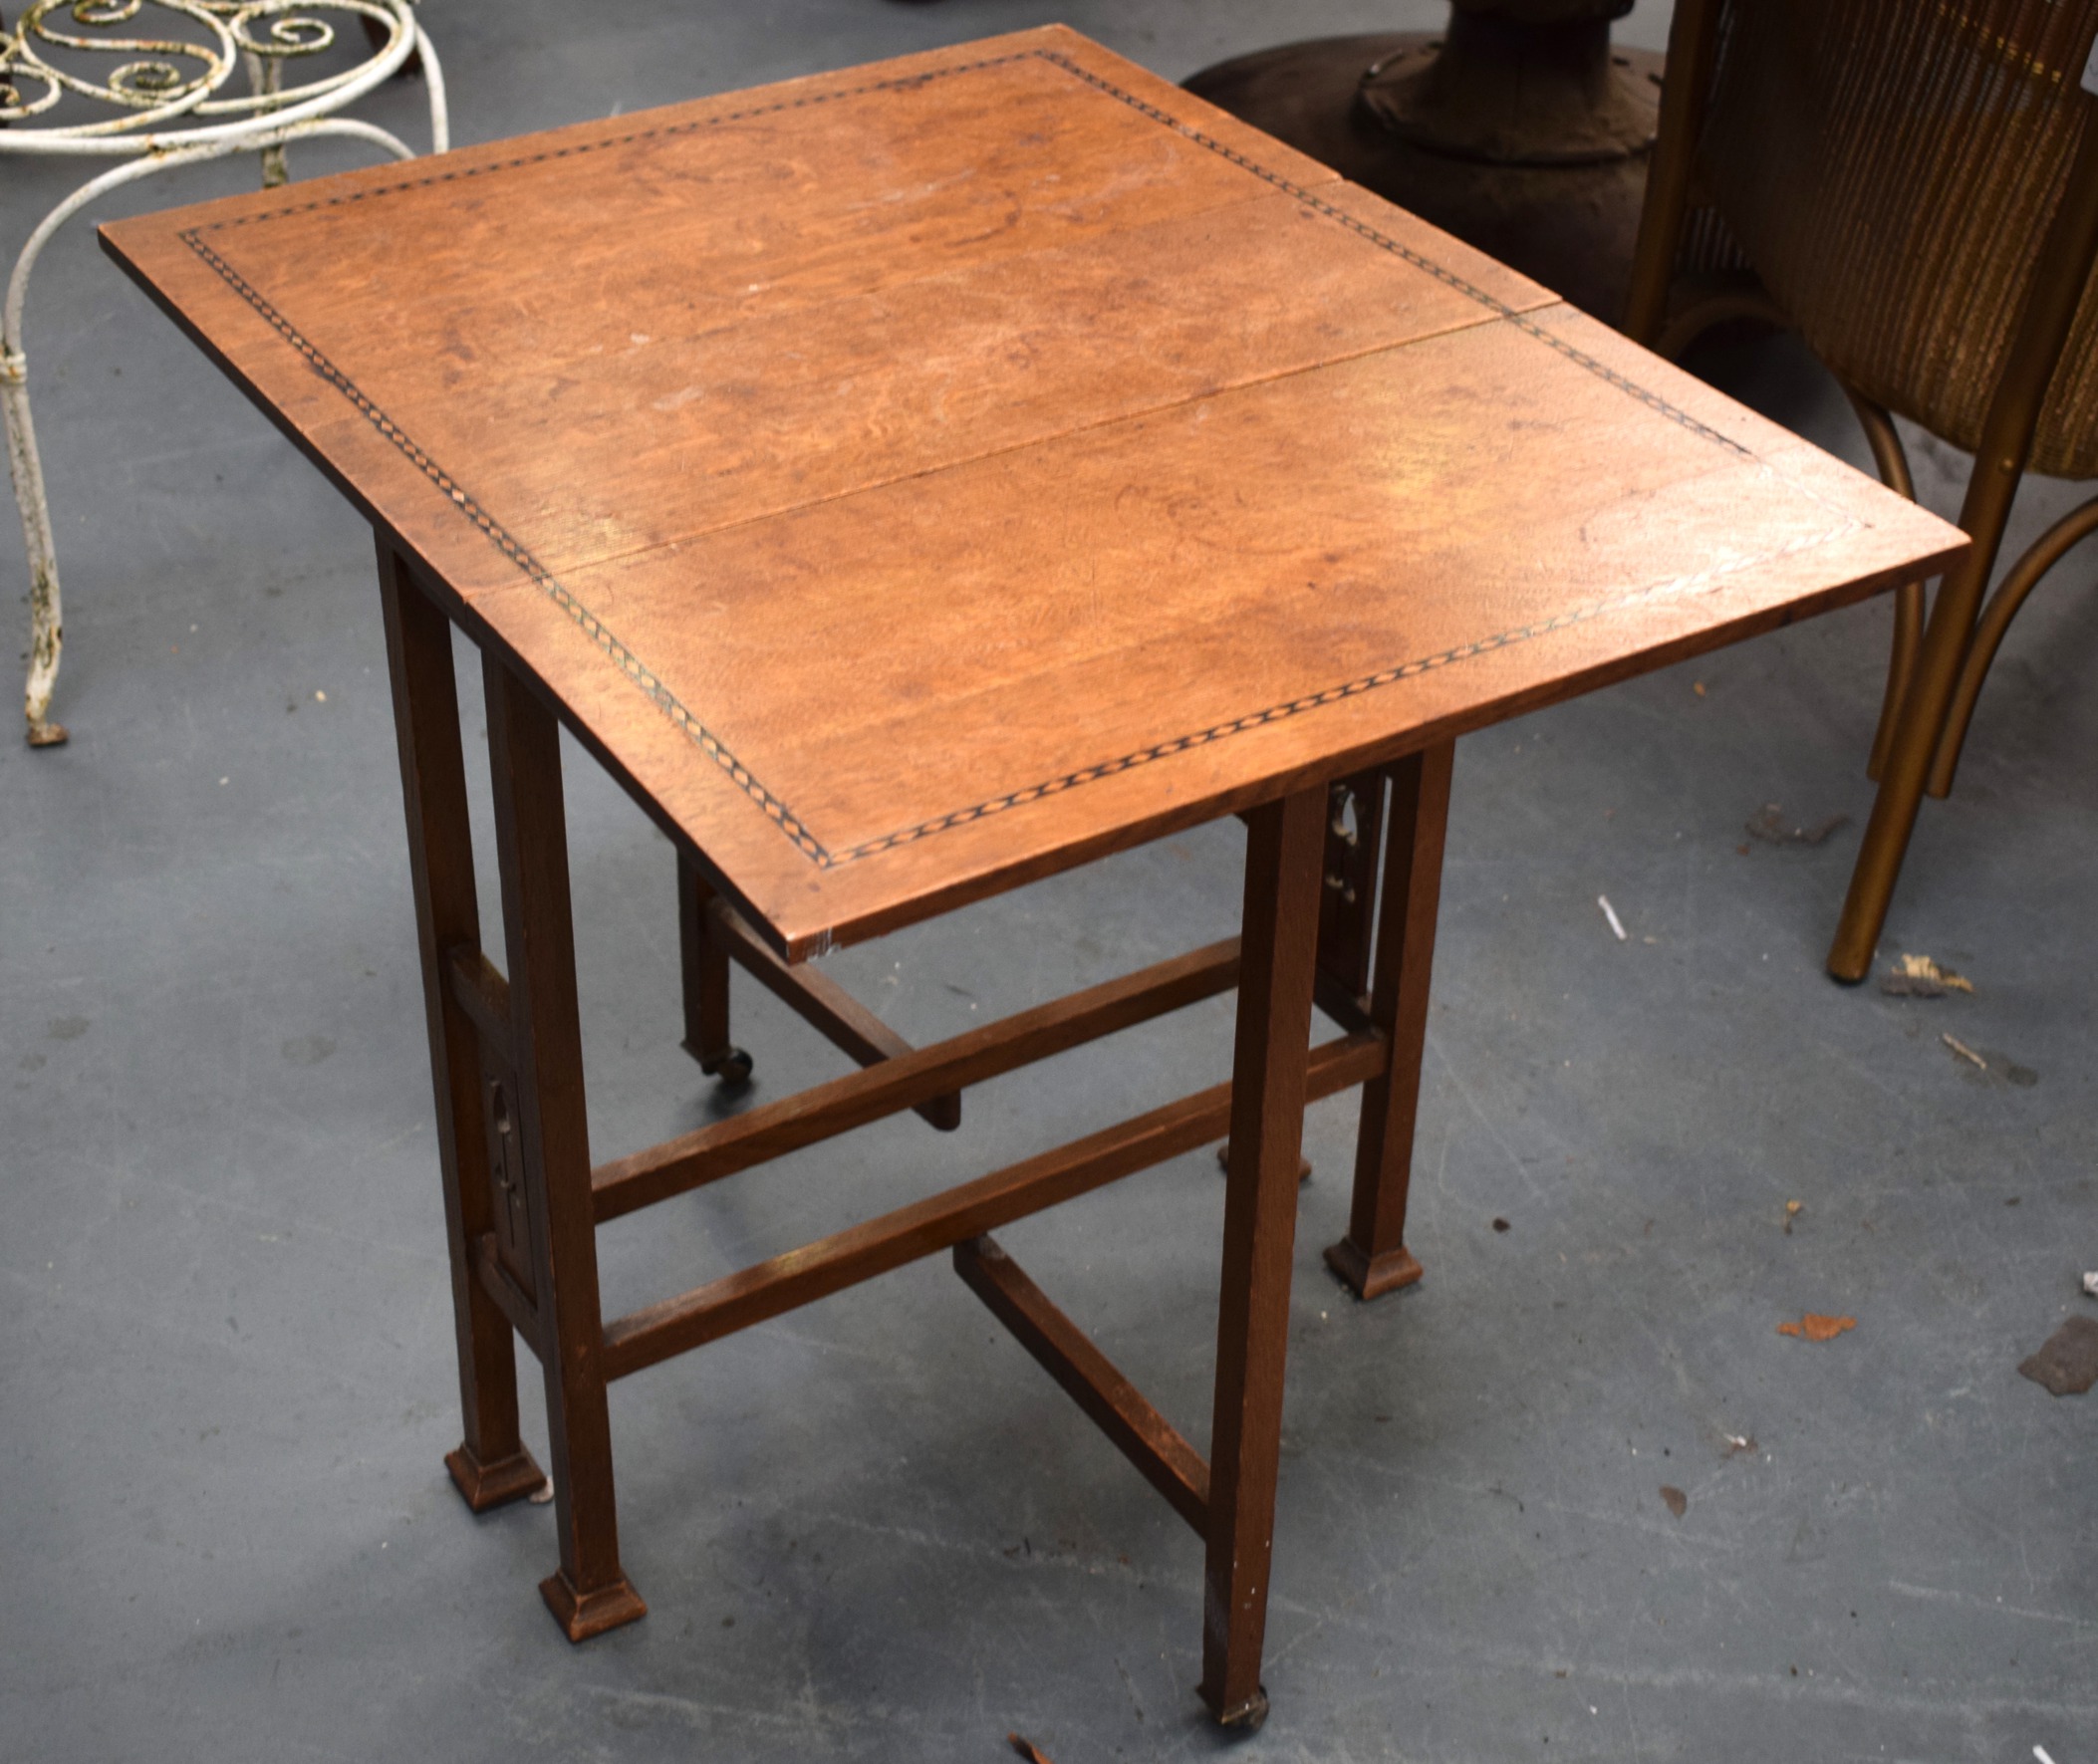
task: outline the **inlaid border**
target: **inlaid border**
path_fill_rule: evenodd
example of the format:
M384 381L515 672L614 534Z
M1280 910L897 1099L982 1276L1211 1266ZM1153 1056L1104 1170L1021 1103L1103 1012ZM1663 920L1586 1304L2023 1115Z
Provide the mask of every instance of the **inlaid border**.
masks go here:
M1707 590L1725 577L1828 543L1861 525L1854 517L1773 551L1610 596L1539 622L1397 664L945 814L835 853L545 564L211 245L203 235L631 144L885 92L918 89L937 81L1031 60L1046 63L1270 184L1304 206L1446 285L1649 408L1746 461L1753 452L1450 270L1265 165L1053 50L1036 49L836 89L466 167L448 168L184 230L182 241L470 521L508 561L534 584L821 870L837 868L1073 789L1617 612Z

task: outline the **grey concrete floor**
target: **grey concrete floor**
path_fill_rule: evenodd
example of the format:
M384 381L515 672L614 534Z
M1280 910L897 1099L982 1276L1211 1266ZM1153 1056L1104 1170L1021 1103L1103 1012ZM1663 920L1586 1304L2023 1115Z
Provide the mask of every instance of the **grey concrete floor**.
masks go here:
M1218 1753L1196 1699L1200 1558L1192 1539L935 1261L615 1387L625 1551L648 1621L572 1650L536 1598L555 1546L543 1508L469 1518L439 1465L458 1428L418 978L370 545L356 518L78 233L54 250L32 299L31 338L70 602L62 751L0 743L0 1749L4 1759L995 1758L1017 1730L1062 1764ZM1885 942L1964 969L1974 994L1921 1002L1832 987L1818 965L1856 848L1888 609L1855 609L1461 744L1413 1203L1421 1288L1359 1308L1318 1265L1344 1218L1352 1111L1338 1100L1310 1115L1267 1676L1275 1715L1245 1752L1274 1760L2015 1760L2098 1761L2098 1397L2054 1399L2013 1370L2070 1312L2098 1246L2093 1176L2098 605L2085 551L2040 595L1997 665L1956 799L1927 807ZM1062 16L1173 77L1277 38L1434 17L1378 0L1310 3L799 0L766 8L430 0L468 141ZM608 1303L655 1297L1224 1074L1230 1013L1224 1002L976 1092L952 1139L904 1120L606 1231ZM830 964L906 1035L931 1037L1226 931L1235 911L1239 839L1226 824L1004 898ZM574 752L569 781L595 1147L611 1154L690 1126L721 1105L677 1049L670 850L617 790ZM1031 1271L1202 1442L1222 1192L1204 1152L1007 1233ZM1857 462L1865 451L1811 363L1771 345L1708 361L1722 381ZM765 1097L836 1070L829 1051L750 987L736 1001ZM9 165L0 222L11 238L67 186L62 167ZM1755 843L1743 823L1768 802L1799 819L1854 818L1819 849ZM1964 461L1921 444L1928 499L1950 513ZM1807 1309L1859 1319L1825 1347L1775 1333ZM2072 491L2037 484L2019 516L2029 535ZM399 89L375 109L412 130L418 94ZM187 196L246 182L230 169L190 176Z

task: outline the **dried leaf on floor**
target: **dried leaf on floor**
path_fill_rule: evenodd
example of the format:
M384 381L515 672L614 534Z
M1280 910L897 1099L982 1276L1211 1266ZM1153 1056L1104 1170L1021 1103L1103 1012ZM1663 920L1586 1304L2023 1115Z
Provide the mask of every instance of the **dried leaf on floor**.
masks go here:
M1973 993L1972 983L1956 971L1943 967L1928 955L1904 954L1898 966L1882 977L1880 987L1882 993L1891 996L1922 997L1939 997L1950 991Z
M1687 1513L1688 1499L1686 1494L1682 1489L1669 1485L1663 1485L1660 1490L1661 1498L1672 1514L1679 1519Z
M1053 1764L1052 1760L1033 1743L1016 1733L1008 1733L1007 1742L1011 1750L1030 1764Z
M1785 1216L1782 1229L1784 1234L1788 1235L1792 1234L1794 1222L1803 1210L1803 1203L1797 1200L1788 1200L1785 1204Z
M1836 831L1848 824L1850 817L1840 814L1809 825L1790 824L1782 815L1781 805L1773 803L1763 805L1759 812L1746 823L1746 830L1753 838L1775 845L1791 845L1820 846Z
M1778 1334L1818 1343L1826 1343L1855 1328L1858 1320L1850 1316L1829 1316L1807 1312L1798 1322L1785 1321L1776 1326Z
M527 1499L530 1504L543 1505L552 1503L555 1497L554 1486L550 1478L542 1482L540 1486L529 1493Z
M2098 1381L2098 1321L2086 1316L2075 1316L2065 1321L2039 1350L2019 1365L2018 1372L2058 1396L2084 1393Z

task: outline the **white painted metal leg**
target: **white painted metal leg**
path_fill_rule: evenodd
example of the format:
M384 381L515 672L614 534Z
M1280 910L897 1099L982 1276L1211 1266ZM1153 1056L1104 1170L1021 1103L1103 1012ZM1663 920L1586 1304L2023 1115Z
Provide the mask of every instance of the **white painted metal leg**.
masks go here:
M430 108L430 121L433 154L449 151L448 100L440 64L428 35L418 27L416 40L421 69L427 82Z
M4 414L11 479L22 521L31 580L31 643L25 701L28 741L33 747L64 743L66 729L48 719L63 639L63 610L54 543L28 397L26 359L9 344L0 343L0 414Z
M450 144L446 93L438 56L405 0L83 0L15 10L15 28L0 35L0 164L11 156L53 154L123 160L60 204L33 233L15 264L0 315L0 411L31 572L32 637L25 705L31 744L55 745L67 735L49 716L63 644L62 603L52 527L29 402L22 323L28 278L43 247L66 220L108 189L175 167L239 152L259 151L266 185L285 181L288 142L329 134L368 141L398 160L414 157L397 136L338 114L377 90L418 55L428 82L432 144L440 152ZM337 27L355 19L374 35L374 53L359 64L299 82L294 70L339 44ZM106 51L121 59L103 84L56 68L44 58L53 46L73 53ZM139 41L132 32L147 8L178 17L194 33L183 42ZM236 95L227 84L245 61L248 93ZM149 93L133 78L142 67L164 80ZM88 121L63 121L62 103L87 108ZM136 63L144 50L163 53L168 62Z
M274 97L281 93L283 65L279 59L249 52L246 57L252 91L258 97ZM264 147L259 155L264 188L280 187L289 181L290 174L284 146L280 143Z
M28 280L41 251L68 219L110 190L164 171L237 152L281 147L286 141L332 135L365 141L403 161L415 157L412 149L387 130L357 120L331 118L225 138L126 162L90 180L50 212L31 235L17 259L0 310L0 414L4 414L11 479L22 520L31 575L32 631L25 705L28 741L33 747L63 744L68 732L49 717L63 645L63 608L53 532L28 395L26 358L21 345Z

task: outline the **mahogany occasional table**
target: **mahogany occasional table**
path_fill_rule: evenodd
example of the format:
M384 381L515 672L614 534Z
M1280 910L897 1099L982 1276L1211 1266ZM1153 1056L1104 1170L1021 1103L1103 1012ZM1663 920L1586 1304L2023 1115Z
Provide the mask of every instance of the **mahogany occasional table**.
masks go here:
M1307 1099L1364 1088L1352 1226L1328 1260L1364 1298L1419 1277L1402 1235L1452 746L1456 735L1940 570L1966 545L1960 533L1638 350L1512 273L1066 29L1049 29L108 226L105 245L374 523L389 639L440 1136L465 1423L450 1472L476 1512L542 1484L518 1437L512 1334L543 1362L561 1563L541 1592L575 1641L644 1614L618 1555L607 1383L939 1250L1201 1537L1206 1552L1203 1698L1223 1722L1257 1723L1302 1116ZM1232 1081L625 1317L601 1316L594 1226L905 1109L951 1126L965 1087L1236 986ZM830 1035L861 1069L596 1168L587 1142L558 730L567 726L677 845L688 1048L711 1070L744 1069L727 1028L727 964L737 961ZM925 1048L910 1048L805 959L1234 811L1248 822L1242 935ZM994 1228L1229 1134L1214 1409L1206 1462L986 1235ZM450 638L456 625L483 653L507 976L482 955ZM1314 997L1343 1033L1309 1047Z

